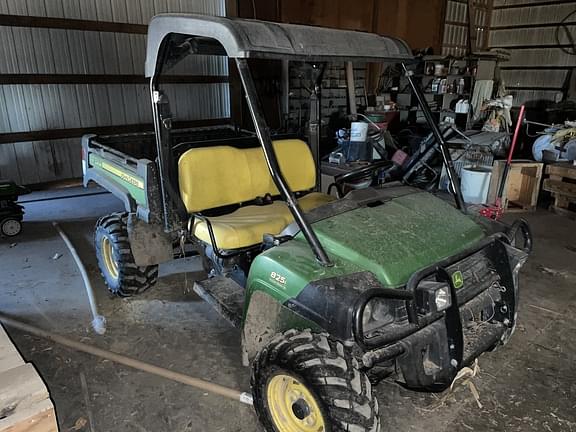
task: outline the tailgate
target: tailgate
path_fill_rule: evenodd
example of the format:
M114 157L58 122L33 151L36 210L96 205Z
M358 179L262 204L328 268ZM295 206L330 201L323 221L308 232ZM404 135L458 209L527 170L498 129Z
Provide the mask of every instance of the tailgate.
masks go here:
M85 187L92 180L122 200L123 200L128 211L136 211L137 208L148 209L149 200L147 191L149 182L153 176L153 169L154 163L147 159L136 159L126 154L97 142L97 137L93 135L87 135L82 138L82 156L84 183Z

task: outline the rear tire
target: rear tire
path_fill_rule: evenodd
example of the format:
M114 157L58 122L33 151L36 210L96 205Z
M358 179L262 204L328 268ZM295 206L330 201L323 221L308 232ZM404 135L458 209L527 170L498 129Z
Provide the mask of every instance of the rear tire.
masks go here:
M377 400L373 396L370 382L367 376L359 370L358 363L341 343L333 340L325 333L314 333L309 330L302 331L290 330L273 339L257 356L253 363L251 383L255 409L262 424L271 432L295 432L312 430L322 432L380 432L380 425ZM270 394L269 390L283 389L277 385L278 376L286 378L284 388L288 389L286 394ZM319 427L317 419L321 414L323 421ZM288 417L288 422L275 420ZM296 396L296 403L292 394L307 396Z
M157 282L158 274L158 265L142 266L137 266L130 246L127 228L128 213L113 213L99 219L96 225L95 236L95 244L98 266L109 290L114 294L123 297L128 297L142 293Z
M22 229L22 223L18 219L11 217L3 219L0 223L0 231L2 235L8 237L12 237L16 236L21 233Z

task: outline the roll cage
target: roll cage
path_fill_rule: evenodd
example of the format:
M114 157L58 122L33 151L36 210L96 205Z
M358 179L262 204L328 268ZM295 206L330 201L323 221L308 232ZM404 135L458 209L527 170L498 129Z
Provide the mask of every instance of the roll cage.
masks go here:
M272 178L303 234L321 265L330 266L332 262L304 215L281 172L248 63L249 58L318 62L352 62L356 61L373 62L391 61L402 62L408 79L441 150L451 184L451 188L458 208L464 210L462 195L447 146L434 120L420 88L414 81L405 64L413 59L410 48L401 40L370 33L299 25L191 14L164 14L154 17L149 25L145 73L150 80L150 88L157 149L158 164L165 230L170 231L175 222L188 216L177 191L178 187L174 157L171 150L170 133L172 118L167 98L159 88L159 78L164 70L190 54L226 56L235 60L257 136ZM316 139L311 139L312 153L317 156L319 152L318 132ZM316 159L317 171L319 163Z

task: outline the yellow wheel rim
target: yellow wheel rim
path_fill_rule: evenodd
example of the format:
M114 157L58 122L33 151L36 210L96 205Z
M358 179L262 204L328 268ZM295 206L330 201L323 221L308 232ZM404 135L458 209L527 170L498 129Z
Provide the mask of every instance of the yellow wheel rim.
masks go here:
M101 247L105 266L107 271L112 278L117 279L118 277L118 266L115 259L114 260L113 248L112 244L108 237L102 237Z
M297 379L289 375L283 374L279 374L272 377L268 383L267 388L267 400L269 409L274 425L279 432L322 432L326 431L324 418L316 399L303 383Z

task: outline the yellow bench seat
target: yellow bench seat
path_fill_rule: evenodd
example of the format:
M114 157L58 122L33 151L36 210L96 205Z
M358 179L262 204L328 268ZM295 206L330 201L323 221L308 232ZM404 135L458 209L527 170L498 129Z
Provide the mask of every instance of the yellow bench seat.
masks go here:
M188 212L193 214L230 205L246 203L267 195L278 197L279 193L270 174L263 150L259 148L240 149L227 146L214 146L188 149L179 159L179 187L182 200ZM276 201L271 204L262 206L252 205L243 206L229 214L209 218L216 241L218 249L238 249L262 243L263 234L278 234L293 221L291 212L283 201ZM316 180L315 164L309 147L304 141L296 139L274 140L273 145L282 174L293 192L305 193L314 188ZM299 199L300 207L306 212L334 199L330 196L319 193L308 193ZM193 235L204 242L211 244L207 223L196 218Z
M293 217L285 202L281 201L276 201L271 204L261 206L253 205L242 207L230 214L209 218L214 234L218 249L238 249L261 243L264 234L278 235L287 226L293 222ZM313 192L306 195L298 200L304 213L333 200L335 198L325 194ZM194 227L194 235L199 239L207 243L211 243L206 221L196 220Z

